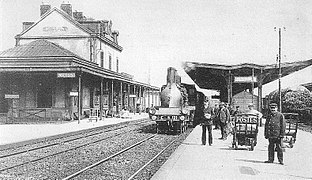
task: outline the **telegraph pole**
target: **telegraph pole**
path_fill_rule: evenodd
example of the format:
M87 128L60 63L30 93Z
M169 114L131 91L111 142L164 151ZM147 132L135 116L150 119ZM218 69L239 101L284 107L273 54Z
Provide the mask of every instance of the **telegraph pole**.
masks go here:
M281 78L282 74L281 69L281 28L279 28L279 51L278 58L279 62L278 60L279 66L279 72L278 76L279 80L279 91L278 89L279 95L279 104L280 112L282 112L282 102L281 87Z

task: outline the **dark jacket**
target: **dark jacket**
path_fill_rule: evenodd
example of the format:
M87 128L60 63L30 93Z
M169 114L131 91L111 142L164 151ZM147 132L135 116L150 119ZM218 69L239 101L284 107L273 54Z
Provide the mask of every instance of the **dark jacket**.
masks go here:
M204 123L206 125L211 125L213 124L213 120L215 115L213 109L214 108L208 107L206 108L204 108L203 111L202 123ZM207 118L207 114L210 114L210 118Z
M274 112L276 113L269 113L267 117L266 116L265 131L265 138L283 138L285 134L286 123L283 114L279 112Z
M229 122L230 120L230 113L228 109L224 107L225 108L220 109L218 112L218 118L220 122L225 123Z

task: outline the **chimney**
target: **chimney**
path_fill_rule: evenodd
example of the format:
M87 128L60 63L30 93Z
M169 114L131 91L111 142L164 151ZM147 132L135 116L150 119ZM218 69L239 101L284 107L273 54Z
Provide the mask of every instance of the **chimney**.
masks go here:
M104 34L108 34L108 21L104 21L103 23L104 29L104 33L103 31Z
M23 22L23 31L24 31L34 24L34 22Z
M83 12L79 12L75 11L74 13L73 11L73 17L77 20L82 20L83 18Z
M42 4L41 6L40 4L40 16L43 16L46 12L50 11L51 7L51 5L46 5Z
M174 83L176 83L176 78L177 70L175 68L171 67L170 66L167 70L167 84L171 84L170 85Z
M63 4L65 3L61 4L60 9L61 7L61 11L62 10L68 14L68 15L72 17L72 8L71 4Z
M118 31L114 31L112 32L113 38L115 43L118 44L117 38L119 34L119 32Z

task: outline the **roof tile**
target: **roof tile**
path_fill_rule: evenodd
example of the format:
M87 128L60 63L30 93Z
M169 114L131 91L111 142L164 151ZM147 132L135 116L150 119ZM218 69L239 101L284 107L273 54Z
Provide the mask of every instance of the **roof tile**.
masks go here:
M0 52L0 57L17 57L15 58L24 57L75 57L82 58L61 46L46 40L36 40L26 44L22 45Z

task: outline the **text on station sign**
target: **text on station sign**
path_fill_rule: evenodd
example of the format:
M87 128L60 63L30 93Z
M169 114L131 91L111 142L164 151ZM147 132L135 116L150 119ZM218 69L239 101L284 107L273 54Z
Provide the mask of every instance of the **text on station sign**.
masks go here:
M18 99L19 97L19 95L17 94L5 94L5 98L8 99Z
M57 73L57 78L75 78L75 73Z

